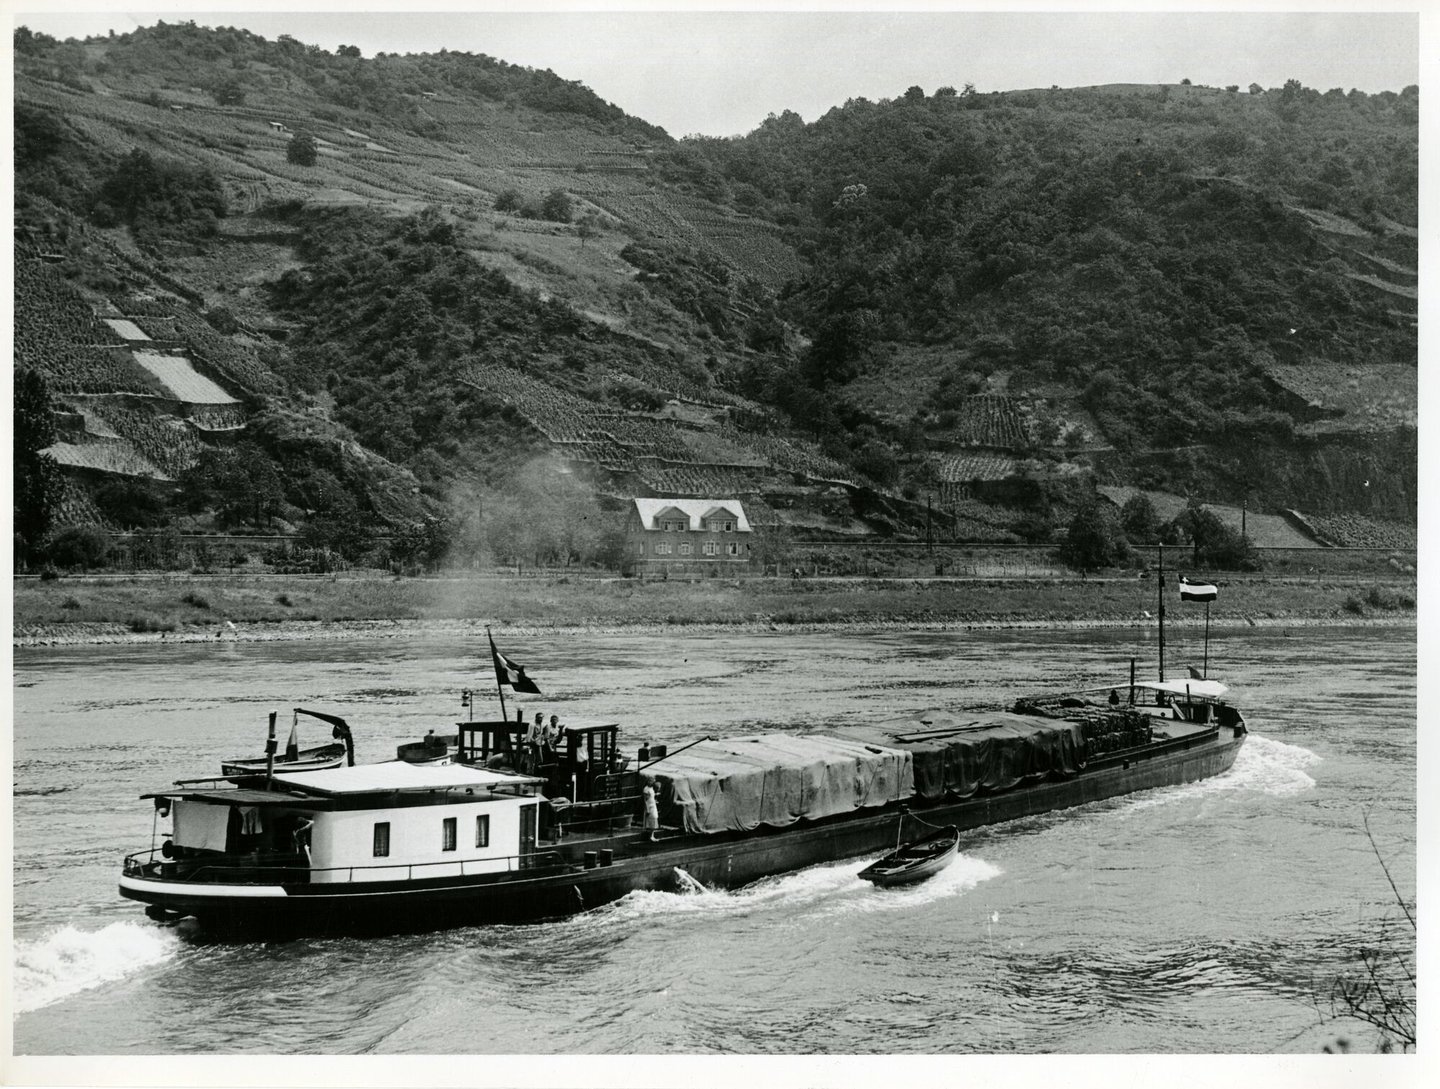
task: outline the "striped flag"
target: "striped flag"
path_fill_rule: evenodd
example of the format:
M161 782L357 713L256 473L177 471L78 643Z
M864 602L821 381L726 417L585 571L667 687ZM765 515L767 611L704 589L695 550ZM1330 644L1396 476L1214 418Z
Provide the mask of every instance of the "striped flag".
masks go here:
M517 692L536 694L541 694L537 685L526 676L524 668L511 660L496 649L493 638L489 638L498 686L508 686Z
M1180 596L1182 600L1208 602L1216 600L1219 593L1215 585L1204 583L1193 583L1183 576L1180 579Z

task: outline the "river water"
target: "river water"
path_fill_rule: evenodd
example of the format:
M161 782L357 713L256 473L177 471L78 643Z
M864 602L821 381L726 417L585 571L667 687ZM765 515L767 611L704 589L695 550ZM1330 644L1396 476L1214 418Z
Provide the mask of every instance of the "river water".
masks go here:
M115 891L121 855L149 845L153 809L137 795L216 770L219 759L261 752L267 711L301 705L347 716L363 762L392 757L395 745L460 719L459 690L477 687L482 716L495 713L487 649L449 636L283 643L247 642L23 650L14 652L14 1049L17 1054L597 1054L1314 1053L1339 1035L1363 1052L1377 1046L1373 1032L1352 1022L1321 1023L1314 1002L1384 932L1409 956L1415 945L1364 830L1364 818L1403 896L1413 898L1416 878L1416 646L1414 629L1247 629L1211 633L1211 674L1228 682L1253 731L1231 773L1199 784L1158 790L970 833L949 870L910 891L878 890L856 879L865 859L807 869L734 892L643 893L563 922L394 937L211 945L182 924L156 925ZM572 717L616 717L631 751L642 741L681 743L697 734L796 729L935 707L998 707L1022 693L1124 677L1135 654L1148 676L1153 631L795 633L678 632L499 639L547 693L522 705ZM1200 653L1199 645L1171 650L1172 673ZM329 740L317 723L302 745Z

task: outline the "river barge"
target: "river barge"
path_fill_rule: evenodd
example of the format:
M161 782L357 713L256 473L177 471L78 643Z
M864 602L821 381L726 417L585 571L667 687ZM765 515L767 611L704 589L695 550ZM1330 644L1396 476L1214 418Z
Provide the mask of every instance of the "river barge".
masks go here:
M656 745L623 752L616 722L572 723L560 738L539 742L519 717L458 723L445 759L405 759L311 771L271 770L239 783L187 781L143 797L156 807L151 848L125 858L119 891L162 921L192 916L213 936L376 933L555 918L603 905L637 890L679 891L694 881L725 890L803 867L891 850L901 829L917 832L915 821L967 830L1220 774L1231 767L1246 737L1246 725L1218 682L1207 680L1136 682L1088 695L1024 700L999 714L934 713L835 729L698 741L671 751Z

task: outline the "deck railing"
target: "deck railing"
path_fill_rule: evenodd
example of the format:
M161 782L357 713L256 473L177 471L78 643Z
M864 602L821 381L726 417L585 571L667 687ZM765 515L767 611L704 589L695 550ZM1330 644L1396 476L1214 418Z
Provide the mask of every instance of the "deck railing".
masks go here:
M608 836L619 830L633 826L635 815L640 812L641 795L620 795L575 803L555 810L551 828L562 829L565 834L574 833L592 834L602 832Z
M352 883L357 872L394 871L394 875L373 880L400 880L399 871L404 871L404 880L415 880L417 870L422 878L429 876L473 876L529 870L563 869L567 864L560 851L548 850L519 855L447 860L423 863L396 863L325 867L309 867L301 865L239 865L222 857L179 860L160 858L160 874L145 872L155 866L158 848L129 855L124 859L123 872L126 876L150 877L201 884L276 884L303 881L314 884L318 875L345 875L343 881L337 877L329 878L332 883ZM458 866L458 873L435 874L434 868ZM165 872L166 867L174 867L169 874Z

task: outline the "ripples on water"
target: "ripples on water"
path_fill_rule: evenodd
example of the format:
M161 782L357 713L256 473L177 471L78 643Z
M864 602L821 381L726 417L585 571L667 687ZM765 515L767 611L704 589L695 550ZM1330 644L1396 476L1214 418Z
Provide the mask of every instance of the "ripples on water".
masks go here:
M1240 663L1228 677L1254 731L1229 775L975 831L949 869L916 888L881 891L858 879L862 858L772 878L735 892L642 893L566 921L526 927L485 927L374 940L331 939L223 946L205 943L189 923L162 928L114 893L120 855L148 843L151 817L136 795L260 747L269 708L341 709L326 693L348 693L362 760L380 759L458 713L458 689L486 682L474 650L422 639L406 644L176 646L142 653L106 648L17 656L15 768L15 1048L22 1053L833 1053L1313 1051L1340 1032L1316 1025L1315 986L1354 963L1360 945L1397 914L1360 822L1364 812L1406 893L1414 889L1414 638L1391 632L1310 633L1299 641L1264 632L1212 637L1212 659ZM1018 691L1044 690L1092 659L1121 676L1141 634L1033 633L848 636L717 634L538 640L514 651L551 695L535 703L569 717L620 718L629 741L680 742L701 732L789 729L943 707L1005 704Z

